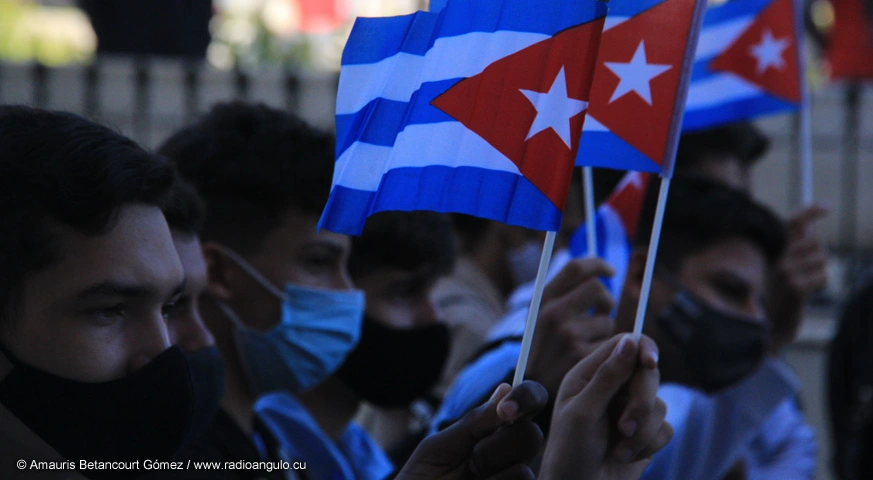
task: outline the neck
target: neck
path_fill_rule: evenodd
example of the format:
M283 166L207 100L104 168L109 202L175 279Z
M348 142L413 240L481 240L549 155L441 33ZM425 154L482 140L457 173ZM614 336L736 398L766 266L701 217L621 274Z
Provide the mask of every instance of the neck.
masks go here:
M221 407L234 421L241 430L247 434L252 433L254 416L253 409L257 397L252 391L245 376L233 338L233 327L222 317L223 313L216 308L203 302L201 306L201 314L207 326L213 335L225 366L225 390L220 403Z
M319 385L299 395L300 400L327 436L336 442L346 430L360 407L361 401L360 396L338 380L332 377Z

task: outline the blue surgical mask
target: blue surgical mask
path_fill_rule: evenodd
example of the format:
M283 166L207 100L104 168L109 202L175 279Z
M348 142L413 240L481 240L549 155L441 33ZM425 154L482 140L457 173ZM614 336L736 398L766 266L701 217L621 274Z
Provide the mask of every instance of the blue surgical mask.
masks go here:
M222 252L283 303L280 322L269 331L263 332L247 327L225 302L216 301L217 305L234 324L234 340L243 368L253 392L257 395L273 391L301 392L314 387L335 372L359 341L365 304L363 291L357 290L334 290L309 288L291 284L286 285L284 291L280 290L252 266L233 251L223 248Z

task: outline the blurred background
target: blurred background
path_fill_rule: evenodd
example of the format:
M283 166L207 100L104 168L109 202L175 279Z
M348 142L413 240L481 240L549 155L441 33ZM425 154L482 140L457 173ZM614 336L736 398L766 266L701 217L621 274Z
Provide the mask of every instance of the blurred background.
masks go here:
M293 110L320 127L333 128L333 111L341 53L355 17L397 15L428 8L425 0L0 0L0 103L18 103L76 112L107 123L151 148L217 101L236 99L258 101ZM815 198L830 204L833 212L819 227L833 255L830 287L811 304L799 340L787 355L804 381L804 401L810 420L818 429L820 448L820 479L829 479L829 446L824 397L825 351L843 300L873 274L873 93L864 83L873 77L873 0L816 0L805 3L807 77L812 93ZM774 141L769 156L758 165L754 178L754 194L784 216L799 204L797 135L799 122L797 116L781 115L758 122Z

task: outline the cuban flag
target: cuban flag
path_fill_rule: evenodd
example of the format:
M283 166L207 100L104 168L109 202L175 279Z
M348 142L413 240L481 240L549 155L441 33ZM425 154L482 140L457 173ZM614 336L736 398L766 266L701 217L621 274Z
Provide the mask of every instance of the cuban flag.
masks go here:
M678 117L682 111L699 24L705 0L615 0L611 5L604 29L591 92L591 98L576 165L659 173L665 176L671 176L675 144L678 140Z
M489 1L449 0L441 11L386 18L357 18L343 54L336 109L337 142L332 191L319 226L345 234L360 234L367 216L382 210L428 210L464 213L539 230L558 230L588 105L594 66L606 11L605 3L594 0L511 0Z
M730 0L707 10L701 32L687 101L683 129L688 132L742 120L748 120L764 115L798 110L802 105L800 54L799 17L793 0Z
M598 208L595 214L598 256L614 267L616 273L613 277L603 280L616 299L620 297L633 246L637 226L647 189L651 178L650 174L630 171L625 175L607 199ZM570 254L574 257L584 257L588 253L587 230L587 223L582 223L572 235L569 242Z

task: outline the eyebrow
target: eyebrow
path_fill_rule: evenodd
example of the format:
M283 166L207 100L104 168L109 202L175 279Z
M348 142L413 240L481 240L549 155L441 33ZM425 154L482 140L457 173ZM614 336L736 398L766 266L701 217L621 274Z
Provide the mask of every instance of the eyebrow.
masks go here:
M152 287L140 284L132 284L107 280L93 285L80 292L77 298L81 300L89 299L95 297L116 297L141 298L160 295L159 291ZM184 277L172 291L168 298L176 297L182 293L188 281Z

